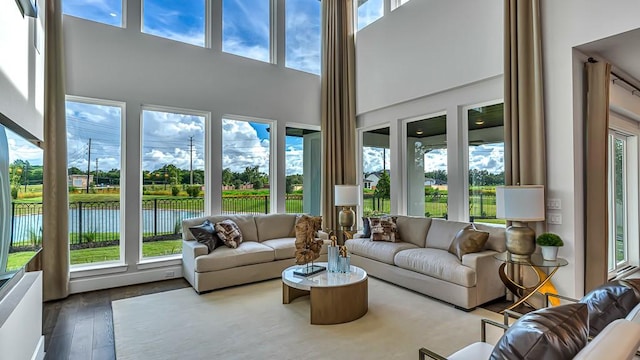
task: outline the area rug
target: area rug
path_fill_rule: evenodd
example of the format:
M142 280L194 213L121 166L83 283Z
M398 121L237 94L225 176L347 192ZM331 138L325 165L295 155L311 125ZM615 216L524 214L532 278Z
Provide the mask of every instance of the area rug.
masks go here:
M116 352L118 360L137 359L379 359L417 359L419 348L424 347L446 355L480 339L480 318L489 318L500 321L501 315L480 308L467 313L452 306L382 281L369 278L369 312L363 317L350 323L335 325L310 325L309 320L309 297L298 298L290 304L282 304L281 280L275 280L225 289L198 296L192 288L182 289L114 301L113 309ZM496 340L500 334L497 330L491 336Z

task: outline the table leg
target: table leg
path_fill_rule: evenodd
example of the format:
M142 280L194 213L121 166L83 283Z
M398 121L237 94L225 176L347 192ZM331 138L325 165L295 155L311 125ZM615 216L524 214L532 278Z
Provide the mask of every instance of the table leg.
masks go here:
M506 308L506 310L511 310L524 303L530 306L536 308L526 301L542 288L546 284L550 281L552 277L560 267L555 267L546 277L542 278L540 277L540 273L536 271L539 279L538 283L532 287L526 287L522 285L516 283L505 274L504 268L505 264L502 264L499 270L501 280L509 290L517 294L522 295L517 302Z
M289 286L283 282L282 284L283 296L283 304L288 304L295 299L302 296L309 295L309 291L297 289Z

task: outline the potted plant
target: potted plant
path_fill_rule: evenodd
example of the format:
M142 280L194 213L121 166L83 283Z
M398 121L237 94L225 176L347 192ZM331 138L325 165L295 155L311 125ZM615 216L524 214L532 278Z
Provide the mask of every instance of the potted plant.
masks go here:
M558 247L563 246L563 242L561 238L557 234L549 233L543 233L537 237L536 242L541 248L542 252L542 256L544 260L555 261L557 257Z

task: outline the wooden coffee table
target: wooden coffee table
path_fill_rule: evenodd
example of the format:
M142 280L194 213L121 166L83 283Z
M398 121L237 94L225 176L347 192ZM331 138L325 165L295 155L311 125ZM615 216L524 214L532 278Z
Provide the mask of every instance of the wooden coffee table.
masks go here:
M283 304L288 304L295 299L301 296L310 295L310 323L321 325L346 323L357 319L365 315L368 310L368 277L366 271L358 267L352 265L350 273L335 273L324 271L315 275L304 277L292 274L295 270L306 265L294 265L282 271L283 293ZM316 263L326 267L327 263Z

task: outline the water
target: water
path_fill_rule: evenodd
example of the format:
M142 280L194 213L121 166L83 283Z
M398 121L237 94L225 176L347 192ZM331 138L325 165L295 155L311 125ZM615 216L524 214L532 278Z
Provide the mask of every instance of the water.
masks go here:
M101 233L111 232L112 233L121 233L121 218L119 209L88 209L84 208L81 212L77 209L69 209L69 233L86 233L90 232ZM186 218L203 216L204 211L192 211L182 210L160 209L155 210L150 209L148 210L142 210L143 226L142 233L174 233L176 226L181 227L181 221ZM41 238L42 220L42 214L27 215L15 216L13 222L13 243L15 244L35 238Z

